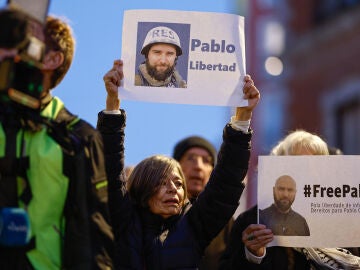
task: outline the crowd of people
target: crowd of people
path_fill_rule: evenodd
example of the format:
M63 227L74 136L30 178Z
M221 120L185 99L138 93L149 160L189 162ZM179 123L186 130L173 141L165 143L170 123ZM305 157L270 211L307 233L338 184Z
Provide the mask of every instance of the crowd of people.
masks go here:
M304 269L360 269L360 258L351 253L351 248L311 248L267 247L276 234L295 235L308 235L309 231L306 220L291 208L296 192L296 182L288 175L280 176L274 187L274 203L267 209L261 210L263 215L257 224L257 205L233 218L245 185L244 181L248 170L253 132L250 124L253 112L260 100L260 93L250 75L244 75L243 93L248 105L236 108L233 115L223 129L222 142L219 151L203 137L193 136L181 139L174 147L172 157L161 155L146 157L134 167L125 166L124 154L126 112L120 105L118 89L124 77L122 61L117 59L103 78L106 95L106 108L99 113L96 128L68 111L62 101L51 93L68 72L74 55L75 41L70 26L59 18L48 16L44 25L34 22L29 15L17 10L6 8L0 11L0 24L10 26L0 30L0 64L9 63L19 66L27 61L23 56L23 44L29 44L29 35L46 45L40 63L36 70L41 76L41 88L38 96L33 97L27 89L21 89L17 99L9 89L1 89L0 107L0 264L2 269L147 269L154 270L177 269ZM176 59L181 53L181 45L176 36L170 40L156 40L152 35L144 42L142 53L146 59L139 69L140 73L136 79L140 85L157 86L154 82L166 87L186 87L186 83L175 70ZM272 150L271 155L328 155L330 147L318 136L298 129L287 136ZM270 221L275 215L285 219L290 216L295 219L279 230L276 221ZM337 254L343 260L337 260L330 256L330 251ZM162 31L173 31L165 27Z

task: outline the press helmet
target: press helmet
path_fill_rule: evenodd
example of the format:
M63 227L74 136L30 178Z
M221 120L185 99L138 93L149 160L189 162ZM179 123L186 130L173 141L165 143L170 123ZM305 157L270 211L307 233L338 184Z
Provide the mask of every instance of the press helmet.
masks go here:
M142 47L141 54L146 55L149 50L149 49L153 44L158 43L165 43L174 45L176 48L177 56L180 56L182 53L181 45L179 36L178 35L175 31L170 28L163 26L157 26L159 27L152 28L147 34Z

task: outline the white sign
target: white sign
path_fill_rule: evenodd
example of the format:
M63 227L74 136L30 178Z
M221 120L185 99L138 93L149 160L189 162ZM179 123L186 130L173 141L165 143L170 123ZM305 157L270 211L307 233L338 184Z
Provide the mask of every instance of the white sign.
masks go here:
M152 102L175 103L203 105L236 106L247 106L247 101L243 99L242 89L245 72L245 57L244 18L237 15L217 13L161 10L129 10L124 13L122 44L122 59L124 63L124 81L120 91L121 98L126 99ZM176 49L175 62L174 61L174 53L167 47L155 46L154 45L164 44ZM171 67L175 63L176 75L170 77Z
M258 204L260 223L263 223L264 216L264 210L274 203L273 188L278 178L284 179L291 177L296 183L296 193L294 201L291 206L292 212L304 218L309 228L309 236L292 235L288 232L303 231L303 221L297 216L295 228L290 228L295 225L288 219L274 212L272 217L281 218L272 224L278 223L276 228L283 228L284 234L290 236L276 235L270 245L296 247L355 247L360 246L360 228L358 224L360 217L360 156L334 155L336 156L259 156L258 191ZM291 191L283 186L282 205L286 205L286 196L291 197L290 193L284 194ZM281 200L279 193L277 193L279 202Z

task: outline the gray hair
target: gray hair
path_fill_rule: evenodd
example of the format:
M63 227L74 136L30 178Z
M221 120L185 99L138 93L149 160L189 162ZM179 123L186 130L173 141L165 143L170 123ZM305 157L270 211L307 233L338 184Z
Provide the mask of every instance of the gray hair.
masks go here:
M317 135L308 132L303 130L295 130L290 133L282 140L271 150L270 155L276 155L280 156L287 155L297 155L299 149L306 149L314 155L329 155L329 152L327 143Z

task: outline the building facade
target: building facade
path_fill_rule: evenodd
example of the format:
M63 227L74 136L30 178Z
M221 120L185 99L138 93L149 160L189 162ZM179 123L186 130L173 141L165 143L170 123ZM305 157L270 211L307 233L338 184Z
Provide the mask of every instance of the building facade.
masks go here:
M304 129L319 135L332 146L340 148L346 154L360 154L360 60L360 0L254 0L248 2L248 11L246 17L247 73L251 74L262 94L262 100L254 115L253 125L255 132L247 192L247 207L256 204L257 176L257 159L259 155L267 155L272 147L289 132L296 129Z

